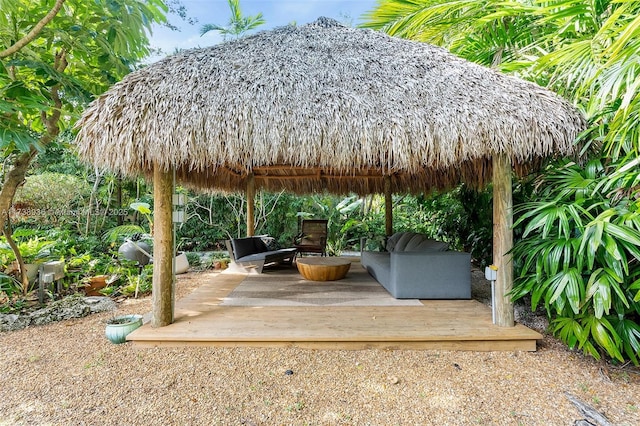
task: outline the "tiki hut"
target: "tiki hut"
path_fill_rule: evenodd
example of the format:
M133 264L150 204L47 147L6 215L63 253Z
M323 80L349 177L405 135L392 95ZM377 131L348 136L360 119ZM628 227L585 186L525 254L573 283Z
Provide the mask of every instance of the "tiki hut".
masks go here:
M347 27L322 17L309 25L283 27L212 47L181 52L128 75L91 104L78 123L77 147L80 157L96 166L130 176L144 175L154 181L155 224L154 305L152 326L171 324L173 312L171 296L172 190L174 182L203 191L220 189L248 191L249 199L256 189L285 190L302 193L326 190L336 193L417 193L450 188L463 182L478 188L494 181L494 261L499 267L497 286L499 324L513 325L513 308L507 295L513 281L508 252L511 246L511 171L521 174L534 170L547 157L574 153L574 140L585 125L583 118L567 101L536 85L457 58L441 48L388 36L380 32Z

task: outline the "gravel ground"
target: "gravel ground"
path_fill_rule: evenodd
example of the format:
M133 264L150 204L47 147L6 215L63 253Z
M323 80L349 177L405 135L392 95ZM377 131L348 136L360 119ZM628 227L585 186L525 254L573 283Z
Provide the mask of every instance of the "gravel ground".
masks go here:
M395 425L570 425L586 417L567 399L567 394L573 395L603 414L615 425L640 425L640 370L629 367L614 367L570 351L550 337L544 337L537 352L390 351L386 350L335 351L288 349L230 348L172 348L134 349L131 344L113 345L104 337L104 322L115 313L101 313L82 318L0 334L0 425ZM120 302L116 314L149 312L151 299L147 298ZM178 280L177 297L182 297L196 287L202 275L190 273Z

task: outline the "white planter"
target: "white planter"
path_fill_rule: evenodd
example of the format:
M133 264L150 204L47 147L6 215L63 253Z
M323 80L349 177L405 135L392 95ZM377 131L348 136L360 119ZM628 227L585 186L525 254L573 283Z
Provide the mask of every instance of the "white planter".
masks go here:
M114 318L108 321L105 330L105 334L109 341L115 344L125 343L127 335L142 325L142 315L126 315Z
M186 273L188 270L190 265L189 264L188 259L185 253L179 253L175 258L175 274L179 274Z
M25 264L26 273L28 280L30 283L34 283L38 277L38 273L40 265L39 263L29 263Z

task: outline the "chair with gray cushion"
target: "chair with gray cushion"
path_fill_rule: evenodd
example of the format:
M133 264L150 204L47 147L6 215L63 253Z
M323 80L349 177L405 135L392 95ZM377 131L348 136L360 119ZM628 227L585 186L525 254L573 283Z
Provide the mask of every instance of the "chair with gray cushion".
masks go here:
M236 238L225 241L228 250L231 258L234 263L246 269L255 269L258 273L262 273L264 267L273 264L291 264L296 254L296 248L286 248L278 249L274 247L268 247L267 244L271 244L270 240L265 243L265 237L255 236L256 237Z

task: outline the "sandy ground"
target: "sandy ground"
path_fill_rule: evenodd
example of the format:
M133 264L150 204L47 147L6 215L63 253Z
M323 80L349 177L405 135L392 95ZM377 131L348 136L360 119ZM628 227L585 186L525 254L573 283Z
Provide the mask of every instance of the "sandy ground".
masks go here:
M0 334L0 425L406 425L569 425L586 418L566 396L573 395L603 414L615 425L640 425L640 370L628 366L616 367L568 350L550 336L541 341L537 352L388 351L384 350L341 351L239 348L188 348L134 349L131 344L113 345L104 336L105 321L115 313L102 313L79 319ZM115 314L149 312L151 299L147 298L123 301ZM179 277L177 298L187 295L205 276L196 272Z

